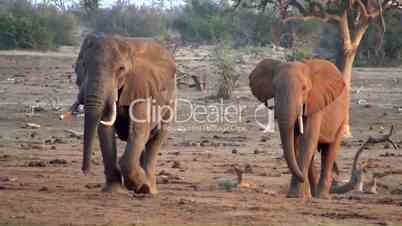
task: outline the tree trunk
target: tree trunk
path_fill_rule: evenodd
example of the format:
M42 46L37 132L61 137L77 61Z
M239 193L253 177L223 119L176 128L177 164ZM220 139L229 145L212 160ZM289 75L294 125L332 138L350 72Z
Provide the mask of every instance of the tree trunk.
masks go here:
M351 137L352 135L350 129L350 98L352 71L354 61L356 56L357 50L364 35L367 30L369 22L366 20L361 22L358 26L350 28L349 25L347 10L345 10L342 15L338 25L342 42L342 55L341 64L337 65L342 73L344 77L346 85L348 102L348 106L349 110L347 111L345 131L345 137Z
M355 59L357 49L349 49L349 50L344 48L343 51L341 68L340 69L344 77L345 82L346 84L348 109L346 118L345 137L351 137L352 135L350 129L350 116L351 86L352 70L354 61Z

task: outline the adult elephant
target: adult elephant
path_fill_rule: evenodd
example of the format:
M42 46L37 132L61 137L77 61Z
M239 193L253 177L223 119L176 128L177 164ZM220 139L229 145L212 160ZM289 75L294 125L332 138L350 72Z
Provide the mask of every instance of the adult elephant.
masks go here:
M285 158L292 175L288 197L301 197L310 198L312 192L315 197L327 198L331 189L332 177L332 171L336 156L340 148L347 111L347 99L344 80L335 65L325 60L313 59L300 62L282 63L276 60L266 59L259 63L249 76L252 94L259 100L264 103L271 98L275 98L275 116L278 122L281 140ZM319 180L314 168L313 160L317 149L321 151L322 158L321 173Z
M80 88L76 104L84 103L85 111L83 156L82 171L86 174L90 171L91 155L96 132L97 131L103 159L106 182L103 191L111 192L120 190L123 183L128 189L140 193L157 194L155 170L157 156L163 141L167 135L167 130L174 114L176 92L175 75L176 69L174 60L171 54L154 40L142 38L129 38L114 36L91 34L85 38L76 63L77 84ZM115 133L123 140L127 142L125 151L118 164L117 157Z

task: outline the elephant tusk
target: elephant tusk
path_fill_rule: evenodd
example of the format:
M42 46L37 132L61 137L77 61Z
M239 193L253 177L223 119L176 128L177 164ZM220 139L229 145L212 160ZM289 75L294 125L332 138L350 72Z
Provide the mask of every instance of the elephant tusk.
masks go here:
M298 117L298 123L300 135L301 134L305 133L304 132L303 115L303 105L301 105L301 109Z
M117 115L117 105L115 101L113 104L112 115L110 120L109 121L105 121L101 120L100 123L106 126L113 126L113 125L115 122Z
M268 113L268 123L263 132L265 133L269 132L267 133L274 133L275 131L275 123L274 114L274 110L272 110L268 108L267 107Z

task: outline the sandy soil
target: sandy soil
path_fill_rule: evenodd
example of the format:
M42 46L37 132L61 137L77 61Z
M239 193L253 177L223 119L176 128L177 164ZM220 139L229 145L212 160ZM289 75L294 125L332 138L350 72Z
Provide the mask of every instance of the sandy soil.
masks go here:
M156 197L134 197L129 194L106 194L99 192L104 179L101 157L98 148L94 157L95 166L90 176L84 176L80 171L82 140L72 136L64 130L82 131L82 117L61 121L57 118L61 110L72 103L76 92L73 70L74 54L0 54L0 224L61 225L303 225L386 225L402 224L402 152L384 144L378 145L365 152L362 159L369 161L369 174L378 173L378 195L353 192L343 195L333 195L331 200L314 200L306 201L285 198L290 176L285 161L281 158L282 154L278 133L264 135L254 121L254 109L258 104L247 88L247 76L255 64L249 63L241 64L242 77L233 99L224 104L236 103L248 107L240 113L243 121L230 125L220 123L201 126L193 121L177 124L162 151L158 165L158 172L164 175L159 185L160 194ZM360 145L370 136L377 136L387 132L390 125L396 125L396 134L391 138L402 147L402 113L398 108L402 107L402 68L356 68L353 75L352 126L353 138L346 140L338 157L342 175L345 179L349 177L353 156ZM245 174L245 179L256 185L255 188L236 188L229 191L221 186L220 181L235 178L230 164L237 164L243 167L247 165L250 170ZM204 96L214 93L215 85L210 85L207 95L186 87L179 90L179 96L200 104L217 104ZM213 82L216 77L207 67L197 69ZM178 111L181 118L188 114L188 106L181 104ZM182 63L191 68L209 62L191 61ZM30 128L27 123L37 123L41 128ZM119 142L119 153L123 150L124 144ZM198 49L186 52L199 53Z

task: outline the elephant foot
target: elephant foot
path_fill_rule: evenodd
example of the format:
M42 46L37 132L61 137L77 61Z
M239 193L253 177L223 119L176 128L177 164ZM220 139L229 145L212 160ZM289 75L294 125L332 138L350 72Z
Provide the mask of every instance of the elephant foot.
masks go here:
M127 189L136 193L146 193L144 194L150 193L150 187L146 176L144 171L142 167L132 167L128 164L122 159L121 159L119 164L120 164L121 171L123 176L124 184Z
M298 187L293 186L292 185L289 189L287 196L289 198L298 198L299 196L299 192L297 188Z
M319 191L315 197L316 198L320 199L329 200L331 199L331 197L328 190L328 192L323 191Z
M160 192L158 190L156 184L153 185L151 185L149 189L150 189L150 192L149 193L155 196Z
M106 183L104 187L103 187L101 191L107 193L111 193L122 194L126 193L125 188L124 190L121 183L116 183L116 182L114 183Z
M319 194L315 197L317 198L326 200L330 200L331 198L331 196L327 193L322 193L320 194Z
M134 177L130 176L124 176L124 184L127 189L136 193L141 194L151 194L152 189L151 188L147 182L145 178L140 178L140 180L135 180Z
M289 189L287 196L289 198L300 198L308 200L312 198L312 197L309 184L308 182L303 182L305 183L300 183L296 185L291 185L291 187Z

